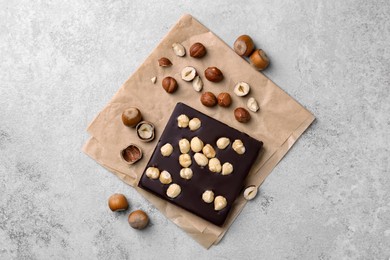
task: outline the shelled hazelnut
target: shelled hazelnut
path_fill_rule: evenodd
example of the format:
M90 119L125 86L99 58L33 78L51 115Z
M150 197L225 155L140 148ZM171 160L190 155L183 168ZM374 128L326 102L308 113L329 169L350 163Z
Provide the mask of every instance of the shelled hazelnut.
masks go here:
M185 67L181 72L181 77L184 81L188 81L188 82L193 80L196 77L197 73L195 68L193 67L187 66L189 67Z
M161 147L160 150L161 154L165 157L167 157L171 155L173 151L173 146L169 143L167 143Z
M248 111L245 108L239 107L234 110L234 115L237 121L241 123L246 123L250 121L251 117L251 116Z
M208 163L209 169L211 172L220 173L222 169L221 163L220 163L219 159L215 158L211 158Z
M214 209L217 211L219 211L223 209L227 206L227 201L225 197L221 196L217 196L214 200Z
M181 188L178 184L174 183L171 183L166 192L167 196L171 198L176 198L181 192Z
M179 149L182 154L185 154L189 152L190 150L190 143L186 138L182 138L179 142Z
M167 58L165 57L163 57L159 59L158 62L159 66L162 67L167 67L172 66L172 62Z
M169 172L164 170L165 171L162 171L159 177L160 182L163 184L170 184L172 182L172 178L170 173Z
M143 122L138 123L136 127L137 134L141 141L145 142L149 142L153 140L155 135L154 125L152 123L145 121L141 121Z
M183 114L182 114L177 117L178 127L180 128L184 128L188 127L189 121L189 119L187 115Z
M160 175L160 170L158 168L154 167L148 167L145 173L148 178L153 179L158 179Z
M194 131L198 130L201 126L201 122L199 118L192 118L189 122L189 127L191 131Z
M203 167L207 165L208 163L208 159L204 154L200 153L199 154L198 152L194 154L194 158L196 163L201 167Z
M207 203L212 203L214 200L214 192L210 190L205 190L207 191L203 192L202 196L202 200Z
M255 198L257 194L258 189L257 188L256 186L252 185L253 186L249 186L245 189L243 194L245 199L247 200L251 200Z
M225 149L230 143L230 142L229 138L225 137L222 137L218 139L216 143L218 148L221 149Z
M191 157L190 155L185 153L186 154L181 154L179 157L179 163L182 167L186 168L189 167L192 163Z
M194 137L191 139L190 146L192 151L196 153L201 151L203 148L204 144L202 140L198 137Z
M180 170L180 174L181 178L188 180L192 178L193 174L193 172L191 168L183 168Z
M238 139L237 139L233 142L232 146L233 150L238 154L244 154L246 150L244 145L242 141Z
M183 45L179 43L175 42L177 43L173 43L172 46L173 51L177 56L181 57L185 56L186 52L186 51Z
M232 173L233 171L233 165L231 163L227 162L225 162L222 166L222 170L221 174L224 175L228 175Z

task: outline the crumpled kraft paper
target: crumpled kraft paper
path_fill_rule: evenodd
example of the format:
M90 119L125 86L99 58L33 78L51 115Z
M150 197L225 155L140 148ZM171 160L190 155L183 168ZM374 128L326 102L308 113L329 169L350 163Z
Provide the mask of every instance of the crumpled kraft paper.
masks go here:
M177 102L182 102L255 138L264 142L264 147L245 181L246 185L255 185L259 187L264 180L296 141L315 119L312 114L261 73L257 71L220 39L190 15L184 15L152 52L142 65L135 72L120 88L111 100L90 124L87 130L91 137L82 148L84 152L104 167L115 174L126 183L132 186L167 217L199 243L206 248L218 243L234 220L246 204L242 194L235 202L224 226L218 227L184 210L137 187L138 182L172 111ZM231 108L214 107L208 108L199 103L200 93L194 91L190 82L186 82L181 79L180 72L185 66L192 66L196 68L204 83L203 91L210 91L216 94L223 92L230 92L233 100ZM135 129L124 126L121 120L121 115L124 109L133 106L138 107L142 112L144 120L153 122L156 128L156 139L148 144L139 141ZM234 118L233 110L238 106L246 107L246 103L249 97L254 97L260 103L260 111L251 114L252 118L250 122L246 124L239 123ZM132 166L125 165L120 158L120 151L131 143L142 147L143 159ZM212 65L221 69L225 77L223 81L218 83L211 83L204 78L204 70ZM207 55L201 59L195 59L188 56L189 47L196 42L202 42L207 48ZM173 76L180 86L174 94L167 94L161 86L162 79L167 76ZM240 81L245 81L251 85L251 91L247 97L239 97L233 94L234 84ZM182 57L175 56L171 47L174 42L182 43L187 51L187 55ZM173 66L165 68L158 67L157 60L162 57L167 57L172 61ZM154 85L150 79L157 76L157 81Z

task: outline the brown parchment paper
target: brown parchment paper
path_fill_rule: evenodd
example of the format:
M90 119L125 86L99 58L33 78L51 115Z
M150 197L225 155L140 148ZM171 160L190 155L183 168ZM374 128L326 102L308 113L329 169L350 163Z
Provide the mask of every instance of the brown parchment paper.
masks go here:
M184 15L170 31L131 77L125 82L107 105L96 117L89 126L87 130L91 137L82 148L84 152L104 167L115 174L126 183L132 186L168 218L204 247L208 248L212 245L218 243L245 205L246 202L241 195L235 202L224 226L218 227L184 210L137 187L138 182L147 163L176 103L182 102L241 131L245 132L255 138L264 142L263 150L254 164L247 178L246 183L259 187L272 170L302 134L315 119L312 114L261 73L257 71L238 55L226 44L190 15ZM250 94L246 97L238 97L232 94L233 103L230 108L215 107L211 108L204 107L199 100L201 94L194 91L191 84L180 79L180 71L186 66L194 66L202 78L204 83L203 91L210 91L217 94L223 91L233 93L234 84L243 80L251 85ZM156 137L154 141L149 143L140 142L134 129L126 127L122 124L121 115L124 109L133 106L140 108L144 119L154 123L156 127ZM206 46L208 53L203 59L195 59L187 55L183 57L176 57L170 47L175 41L183 44L188 52L190 46L196 42L202 42ZM246 103L249 97L254 97L260 103L260 110L256 113L251 112L252 120L247 124L238 123L234 118L233 109L239 106L246 107ZM126 147L130 142L139 145L143 150L143 159L130 167L121 161L120 150ZM204 69L211 66L215 66L221 69L225 77L221 83L210 83L203 76ZM166 76L172 76L178 81L179 89L173 94L167 94L161 86L161 81ZM160 57L167 57L172 61L173 66L166 68L159 67L157 61ZM154 85L150 79L157 76L157 81Z

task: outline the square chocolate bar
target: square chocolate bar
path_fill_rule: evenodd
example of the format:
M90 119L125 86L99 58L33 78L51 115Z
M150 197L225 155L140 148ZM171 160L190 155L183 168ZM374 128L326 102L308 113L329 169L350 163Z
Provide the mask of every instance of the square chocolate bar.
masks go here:
M243 187L243 182L251 168L258 155L263 143L247 135L182 103L178 103L175 108L160 138L139 182L140 187L219 226L222 226L233 204ZM186 116L190 119L199 118L201 125L197 130L190 130ZM184 121L177 120L181 114ZM183 156L179 161L179 157L183 154L188 154ZM178 147L181 139L182 146ZM193 126L193 120L189 125Z

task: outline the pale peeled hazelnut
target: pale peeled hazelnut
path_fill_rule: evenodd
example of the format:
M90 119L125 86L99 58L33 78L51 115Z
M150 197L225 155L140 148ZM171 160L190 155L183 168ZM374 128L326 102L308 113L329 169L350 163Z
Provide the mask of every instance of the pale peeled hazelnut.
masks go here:
M128 202L126 198L123 194L119 194L118 193L114 194L109 197L108 204L110 209L115 212L116 211L122 211L127 210L129 206Z
M169 172L164 170L165 171L162 171L159 177L159 181L163 184L170 184L172 182L172 178L170 173Z
M179 164L183 167L189 167L192 163L191 156L188 154L181 154L179 157Z
M259 106L257 100L256 102L255 98L252 97L248 99L247 104L248 109L253 112L257 112L259 110Z
M160 175L160 172L158 168L154 167L148 167L145 174L146 174L147 177L151 179L158 179Z
M173 146L169 143L167 143L160 148L161 154L165 157L167 157L171 155L173 151Z
M247 200L251 200L255 198L257 194L258 189L257 188L256 186L252 185L253 186L249 186L244 190L244 194L243 194L245 199Z
M208 158L212 158L216 156L216 154L215 150L210 144L206 144L203 148L202 151L204 155Z
M180 140L179 143L179 149L182 154L188 153L190 150L190 144L188 140L184 138Z
M202 150L204 145L202 140L197 137L193 137L195 138L192 138L190 143L191 149L192 151L196 153L201 151Z
M208 159L204 154L200 153L195 153L194 156L195 161L199 166L203 167L207 165L208 163Z
M201 78L199 77L201 76L196 76L193 81L192 84L193 87L195 91L200 92L203 88L203 82Z
M188 180L192 178L193 174L193 172L191 168L183 168L180 170L180 174L181 178Z
M222 168L221 164L219 160L220 159L215 158L211 158L209 161L208 166L209 166L209 170L212 172L218 173L221 172Z
M178 127L181 128L185 128L187 127L189 123L189 119L187 115L183 114L182 114L177 117Z
M231 163L227 162L225 162L222 166L222 170L221 174L224 175L228 175L232 173L233 171L233 165Z
M239 82L235 85L234 89L234 93L238 96L242 97L247 95L249 93L250 89L250 87L248 83L244 82Z
M217 211L224 209L227 205L227 201L225 197L221 196L217 196L216 198L215 196L214 203L214 209Z
M179 43L173 43L172 46L173 52L174 50L175 55L182 57L185 56L186 52L184 46Z
M157 77L152 77L151 80L152 83L155 84L157 80Z
M224 149L230 144L230 140L229 139L225 137L222 137L218 139L216 143L218 148L220 149Z
M181 76L184 81L188 81L188 82L193 80L195 77L197 73L195 68L188 66L189 67L185 67L181 72Z
M166 192L167 196L171 198L176 198L181 192L181 188L178 184L174 183L171 183Z
M245 153L245 147L241 140L238 139L234 141L232 145L233 150L236 151L237 154L241 154L240 155Z
M149 142L153 140L155 135L154 125L152 123L145 121L143 121L139 123L138 124L136 127L137 134L141 141L145 142Z
M202 200L207 203L212 203L214 199L214 192L210 190L206 190L202 195Z
M191 131L195 131L201 127L201 122L199 118L192 118L189 122L189 127Z
M129 214L128 219L128 221L130 225L132 228L140 230L145 228L148 224L149 222L149 218L145 212L141 210L136 210Z

